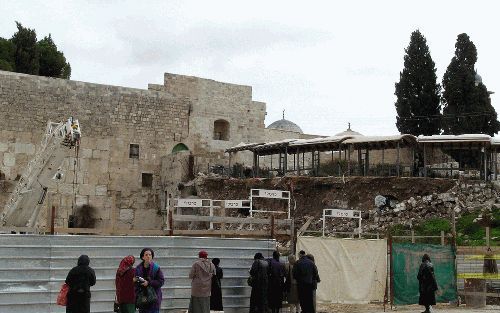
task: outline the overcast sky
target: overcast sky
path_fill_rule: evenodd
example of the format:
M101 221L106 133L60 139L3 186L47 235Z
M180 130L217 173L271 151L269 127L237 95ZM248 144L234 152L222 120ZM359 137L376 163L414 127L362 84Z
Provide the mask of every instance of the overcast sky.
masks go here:
M196 76L253 87L253 100L267 102L266 126L280 118L285 108L285 118L298 124L308 134L332 135L346 129L349 121L353 129L367 135L386 135L398 133L395 123L394 86L403 67L404 49L408 46L411 33L418 28L425 37L436 65L439 83L454 53L457 35L466 32L478 49L477 69L488 89L498 92L491 97L496 111L500 113L500 6L497 1L422 1L268 1L187 1L48 1L14 1L0 0L0 37L10 38L16 30L15 21L36 30L39 40L51 32L52 38L71 64L73 80L147 89L147 83L163 83L163 72Z

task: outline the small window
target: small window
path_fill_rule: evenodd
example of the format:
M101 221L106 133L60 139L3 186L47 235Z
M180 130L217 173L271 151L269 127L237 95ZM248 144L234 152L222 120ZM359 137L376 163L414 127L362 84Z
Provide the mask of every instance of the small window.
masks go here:
M139 159L139 144L130 144L129 154L129 158L132 158Z
M142 187L146 188L150 188L152 187L153 179L153 174L149 173L142 173Z
M228 141L229 139L229 122L228 122L224 120L216 120L214 123L214 130L213 139L215 140L219 140Z

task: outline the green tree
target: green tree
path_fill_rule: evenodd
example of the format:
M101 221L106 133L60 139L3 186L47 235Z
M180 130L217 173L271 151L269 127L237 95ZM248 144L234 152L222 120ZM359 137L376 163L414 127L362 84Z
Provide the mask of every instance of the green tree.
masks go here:
M400 75L400 81L395 84L395 94L397 98L395 105L397 113L397 118L396 126L401 133L417 135L430 135L439 134L441 129L440 100L440 85L436 82L437 80L435 64L431 57L425 38L418 30L412 32L410 42L408 46L405 50L406 54L404 57L404 68Z
M9 71L14 71L15 69L15 45L9 40L0 37L0 70Z
M36 34L35 30L23 27L20 22L16 22L17 28L19 30L15 33L11 39L12 42L15 46L15 66L16 72L30 74L38 75L39 69L39 58Z
M497 119L497 113L491 104L491 100L486 87L476 72L474 67L477 60L477 49L466 33L458 35L455 47L455 55L452 59L443 77L443 85L444 91L442 95L443 111L443 129L445 134L484 133L492 136L500 130L500 124Z
M68 79L71 74L71 66L67 63L63 53L58 51L57 47L53 41L49 33L49 36L44 38L38 42L39 60L39 75L44 76L64 78Z

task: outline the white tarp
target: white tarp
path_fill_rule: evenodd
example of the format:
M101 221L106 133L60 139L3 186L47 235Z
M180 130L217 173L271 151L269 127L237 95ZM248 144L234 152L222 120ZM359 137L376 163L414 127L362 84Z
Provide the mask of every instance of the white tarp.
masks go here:
M318 285L317 300L321 302L342 303L354 304L359 303L368 303L372 301L383 301L386 285L387 263L387 245L386 240L378 239L343 239L300 236L297 241L297 251L303 250L313 255L322 281Z

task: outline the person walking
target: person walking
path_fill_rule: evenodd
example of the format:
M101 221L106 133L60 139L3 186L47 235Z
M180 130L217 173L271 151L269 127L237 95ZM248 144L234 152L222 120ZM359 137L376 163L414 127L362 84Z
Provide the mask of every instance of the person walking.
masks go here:
M250 305L250 313L267 313L268 305L268 271L269 267L268 262L265 261L262 253L259 252L254 255L254 261L250 270L250 276L249 280L252 288L251 290Z
M208 253L203 250L198 253L199 259L193 264L188 277L192 280L191 285L191 296L188 313L210 313L210 298L211 294L212 278L215 274L215 265L208 260Z
M211 294L210 299L210 311L223 311L222 295L221 284L221 280L223 277L223 270L219 266L220 262L220 258L215 258L211 260L215 267L215 275L212 276Z
M273 251L273 257L269 261L269 298L268 303L271 313L278 313L282 306L284 290L285 266L279 261L280 255L278 251Z
M315 277L313 277L313 304L315 312L317 311L317 299L316 294L318 283L321 281L319 275L317 271ZM315 259L313 255L311 254L307 254L306 257L312 261L315 265Z
M90 313L90 302L91 296L90 287L95 285L96 281L95 271L89 266L90 260L87 255L82 255L78 258L77 265L71 269L66 278L65 282L69 287L67 298L66 313Z
M143 261L136 267L135 272L134 282L137 282L135 288L136 295L140 292L144 292L144 289L150 286L154 289L157 298L156 302L148 307L143 308L139 308L139 313L159 313L160 308L162 299L162 293L161 288L164 283L164 275L159 265L153 262L154 256L154 251L150 248L144 248L140 253L140 259Z
M288 255L288 264L286 264L286 274L285 289L287 302L290 307L290 313L299 313L300 310L297 287L297 281L293 277L293 268L296 263L296 259L294 255Z
M419 269L418 273L417 278L419 282L419 305L423 305L426 309L421 313L430 313L430 306L436 304L435 292L439 289L438 288L434 273L434 269L430 258L428 254L424 254L422 258L422 262Z
M305 253L302 250L300 253L300 258L297 262L293 269L293 276L297 281L297 286L300 305L303 313L315 313L314 305L313 301L314 285L315 278L319 277L316 265L310 259L306 257Z
M135 304L135 286L134 281L135 275L135 271L133 266L135 262L135 256L129 255L122 259L117 270L115 278L116 296L115 303L120 307L120 313L133 313L136 311Z

